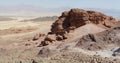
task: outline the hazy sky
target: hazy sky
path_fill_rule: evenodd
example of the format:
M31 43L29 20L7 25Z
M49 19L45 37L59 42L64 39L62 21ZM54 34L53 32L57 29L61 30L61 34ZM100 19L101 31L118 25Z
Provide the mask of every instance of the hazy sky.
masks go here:
M51 8L64 7L68 7L83 8L98 8L107 9L105 8L110 9L120 9L119 5L120 7L120 0L0 0L0 5L8 6L11 5L9 6L14 5L29 5L40 6L46 8Z
M29 16L33 15L37 16L36 15L40 16L53 15L60 15L61 13L62 12L68 10L70 10L72 8L89 9L99 11L105 13L109 15L115 16L119 16L120 18L120 0L0 0L0 15L24 15Z

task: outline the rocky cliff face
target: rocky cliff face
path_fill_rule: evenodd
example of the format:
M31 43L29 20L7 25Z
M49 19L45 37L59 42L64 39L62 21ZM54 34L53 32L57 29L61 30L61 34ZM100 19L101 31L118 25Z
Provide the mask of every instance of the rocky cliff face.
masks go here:
M65 34L70 32L70 31L85 25L91 23L96 24L94 25L98 25L105 28L109 28L113 27L116 23L116 22L115 18L114 18L110 16L108 16L99 12L93 11L88 11L81 9L71 9L70 11L66 11L62 13L62 15L58 18L60 19L56 20L52 25L50 34L49 32L48 35L45 39L43 42L42 41L40 45L44 46L49 44L50 43L54 42L55 41L59 41L64 40L68 38ZM52 37L49 36L54 36L54 38ZM50 40L45 40L48 39Z

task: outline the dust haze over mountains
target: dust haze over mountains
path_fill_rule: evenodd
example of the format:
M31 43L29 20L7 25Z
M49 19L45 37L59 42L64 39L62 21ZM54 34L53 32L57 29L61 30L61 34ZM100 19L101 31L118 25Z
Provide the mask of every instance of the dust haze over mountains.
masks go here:
M56 16L54 15L59 16L63 10L64 11L71 9L73 7L59 7L47 8L39 6L31 5L26 5L22 4L24 5L9 5L11 6L5 5L7 6L3 5L0 5L0 15L3 16ZM109 9L95 8L82 8L85 9L90 10L94 10L102 12L108 15L113 16L119 18L120 17L119 13L120 13L119 9Z
M7 16L51 16L58 15L61 13L58 11L62 11L64 9L65 11L65 8L44 8L40 6L26 5L18 5L14 6L10 5L12 6L0 6L0 15Z

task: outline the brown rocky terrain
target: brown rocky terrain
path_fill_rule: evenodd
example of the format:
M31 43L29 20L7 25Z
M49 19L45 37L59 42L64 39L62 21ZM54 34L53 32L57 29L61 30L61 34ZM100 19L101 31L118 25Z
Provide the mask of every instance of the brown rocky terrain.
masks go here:
M42 46L39 48L41 48L38 54L39 57L41 58L45 58L44 60L40 60L44 63L46 62L49 63L69 63L120 63L119 58L112 56L112 53L113 55L115 49L120 46L120 34L119 36L120 31L119 22L118 23L116 19L115 21L115 18L105 15L99 12L93 11L88 11L80 9L71 9L71 10L67 12L63 12L62 14L63 15L59 17L59 19L52 24L51 30L45 38L41 43L39 46ZM48 59L49 58L51 59Z
M108 46L112 44L114 47L119 47L120 45L120 27L116 27L114 28L113 28L109 30L107 30L103 32L101 32L97 34L89 34L85 36L84 36L80 39L76 45L76 46L81 47L84 49L93 50L107 49Z
M86 26L87 24L91 24L96 26L97 28L97 26L102 28L103 29L107 29L112 28L115 24L116 26L116 22L118 21L114 20L116 19L110 16L108 16L99 12L93 11L88 11L81 9L71 9L70 11L66 11L62 13L62 14L59 18L59 19L55 21L52 25L51 30L52 31L48 33L48 35L42 43L41 41L40 47L41 45L43 46L48 45L48 44L53 42L56 41L60 41L68 39L70 39L69 36L66 35L69 35L71 31L74 31L79 28L83 26ZM83 34L81 33L77 33L76 35ZM91 31L87 33L91 33L94 31ZM98 32L100 32L104 30L102 30ZM97 33L97 32L93 32L96 33ZM91 27L90 29L92 29ZM85 32L87 32L86 30Z
M23 20L25 20L25 17L15 22L16 21L4 21L0 22L0 63L120 63L120 60L119 51L116 51L120 49L119 45L120 47L119 41L120 43L120 25L119 27L120 24L115 18L111 17L99 12L86 10L78 9L72 9L69 11L63 12L59 19L54 22L50 21L46 21L32 22L34 21L23 22ZM52 25L51 30L50 29L50 25ZM31 18L26 18L27 19L33 19ZM42 47L37 47L40 46Z
M41 48L38 54L39 57L44 58L49 57L50 59L43 60L43 62L47 62L48 63L50 62L57 63L55 62L60 63L62 62L67 63L74 63L72 62L77 63L118 63L120 62L119 59L118 59L113 56L112 56L113 55L108 53L112 52L113 54L114 52L113 48L119 47L120 45L120 33L119 35L120 31L120 27L114 27L116 28L112 28L108 30L98 33L94 34L90 34L86 35L81 38L74 41L70 43L63 43L59 45L51 45L45 46ZM109 54L110 55L110 57L107 57L106 54ZM100 51L104 52L103 56L102 53ZM109 52L107 52L103 51L105 50ZM100 55L97 53L101 53Z
M99 25L103 25L103 26L108 28L112 27L115 23L115 21L116 23L115 18L108 16L105 15L99 12L91 11L86 11L82 9L71 9L71 10L67 12L64 12L63 11L62 16L60 16L58 20L54 23L53 24L51 30L51 32L57 34L58 32L58 34L65 31L68 31L73 28L73 29L76 28L77 28L84 25L88 23L93 23Z
M120 26L120 21L118 21L115 27L116 27Z

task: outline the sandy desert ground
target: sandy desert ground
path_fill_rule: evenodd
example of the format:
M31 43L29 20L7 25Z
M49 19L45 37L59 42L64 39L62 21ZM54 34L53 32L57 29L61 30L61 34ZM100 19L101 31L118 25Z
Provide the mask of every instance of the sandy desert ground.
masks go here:
M51 24L54 22L52 21L45 21L41 22L43 21L35 22L20 22L20 20L27 19L29 18L22 17L18 17L17 20L7 21L0 21L0 63L3 62L1 63L6 63L12 61L11 63L12 63L16 62L14 60L18 61L16 60L21 59L28 59L34 57L39 52L39 48L35 47L37 46L37 43L35 42L30 42L31 40L34 36L35 35L39 33L44 34L48 33L46 32L50 30ZM12 17L15 18L17 17Z

